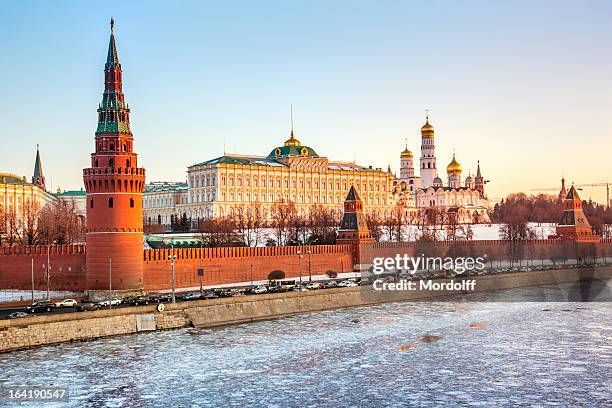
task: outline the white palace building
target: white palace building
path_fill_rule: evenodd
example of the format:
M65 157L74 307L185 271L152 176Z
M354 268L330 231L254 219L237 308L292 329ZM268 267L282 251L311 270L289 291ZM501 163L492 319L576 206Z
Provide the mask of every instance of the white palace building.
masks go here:
M267 221L271 221L271 209L274 203L292 201L300 215L307 215L315 204L342 214L344 198L353 184L362 199L365 213L375 212L382 218L388 217L399 209L408 223L418 223L428 211L434 208L443 213L456 214L458 222L490 222L487 212L489 204L484 192L485 181L481 175L479 164L476 177L468 176L462 184L462 168L454 157L447 167L447 184L443 182L438 173L435 154L434 129L427 118L425 125L421 129L421 139L420 176L416 175L413 163L413 153L406 148L401 154L400 174L398 179L388 170L363 166L350 162L338 162L319 155L310 147L302 144L291 131L290 136L282 145L275 148L266 156L228 154L187 167L187 182L151 182L145 187L143 202L145 223L169 225L175 219L185 216L194 224L201 220L229 215L239 207L260 206L262 215Z

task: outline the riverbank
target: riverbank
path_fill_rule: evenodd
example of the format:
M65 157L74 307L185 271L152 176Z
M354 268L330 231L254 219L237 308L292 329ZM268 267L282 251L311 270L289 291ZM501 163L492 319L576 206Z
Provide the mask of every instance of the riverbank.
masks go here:
M155 305L77 313L44 315L12 320L0 320L0 352L4 352L66 342L92 340L98 338L159 330L175 329L194 326L211 327L272 319L294 314L399 301L410 301L439 298L468 293L460 290L452 291L419 290L413 291L378 291L370 287L350 287L303 292L294 292L196 301L173 304L166 304L163 312L157 311ZM585 278L606 280L612 278L612 267L537 271L464 278L477 281L473 292L484 292L523 287L575 282ZM435 281L443 283L451 280L441 279Z

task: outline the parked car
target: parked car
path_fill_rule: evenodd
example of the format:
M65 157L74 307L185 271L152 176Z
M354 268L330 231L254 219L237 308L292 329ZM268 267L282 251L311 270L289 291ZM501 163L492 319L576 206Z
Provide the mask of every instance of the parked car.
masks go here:
M94 311L99 309L100 305L94 302L88 301L84 301L77 305L77 311Z
M234 288L232 289L224 289L220 291L219 296L222 297L230 297L243 296L244 294L243 292L238 289Z
M311 282L307 284L306 283L305 288L309 290L313 290L320 289L322 286L323 285L319 282Z
M298 283L296 284L289 289L292 291L308 291L308 289L304 286Z
M65 299L61 301L56 303L55 302L55 307L59 308L66 307L74 307L76 306L78 302L76 300L72 299Z
M46 311L48 312L55 308L55 304L52 302L48 300L43 300L45 301L40 301L36 302L31 305L26 307L26 312L31 313L42 312Z
M11 313L6 317L9 319L13 319L27 317L28 315L28 313L20 311L19 311Z
M325 283L323 287L326 288L334 288L338 286L338 283L334 280L330 280Z
M186 301L197 300L198 300L201 298L201 294L196 292L194 292L192 293L182 294L179 298Z
M337 287L353 287L358 286L357 283L354 282L349 280L345 280L338 283Z
M144 296L131 296L124 299L123 299L122 303L126 304L135 305L148 305L151 301L150 297Z
M219 297L215 290L207 290L205 291L204 291L201 297L203 299L214 299Z
M102 307L114 306L118 305L122 303L121 299L115 298L114 298L110 300L106 299L102 301L101 301L97 304Z
M265 286L261 285L257 286L253 286L249 291L251 294L263 294L268 292L268 290Z

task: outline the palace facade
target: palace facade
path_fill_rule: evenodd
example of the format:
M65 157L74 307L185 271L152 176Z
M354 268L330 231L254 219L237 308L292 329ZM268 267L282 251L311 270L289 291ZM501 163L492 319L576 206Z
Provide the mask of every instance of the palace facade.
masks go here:
M359 191L366 211L376 211L382 216L388 215L397 206L393 193L393 176L390 171L384 171L380 168L366 167L350 162L332 161L325 157L318 155L314 149L301 143L292 130L290 136L282 145L275 148L266 156L242 155L225 155L187 167L187 187L177 192L170 182L165 188L149 184L144 192L145 212L145 222L160 223L170 223L173 210L176 218L184 215L194 223L199 220L230 215L238 206L260 206L264 218L270 222L272 205L279 202L293 202L299 214L307 215L313 205L320 205L342 215L344 199L353 184Z

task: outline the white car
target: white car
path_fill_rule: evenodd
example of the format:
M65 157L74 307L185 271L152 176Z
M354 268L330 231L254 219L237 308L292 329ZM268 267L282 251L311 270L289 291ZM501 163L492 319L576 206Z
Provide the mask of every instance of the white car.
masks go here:
M353 281L347 280L338 283L338 287L354 287L359 285Z
M260 285L261 286L256 286L250 289L250 293L255 294L262 294L267 293L268 289L264 286Z
M98 303L99 305L104 307L107 306L113 306L121 304L121 300L117 298L115 298L110 300L106 299Z
M77 306L77 301L73 299L65 299L63 300L55 303L55 307L59 308L64 307L73 307Z

